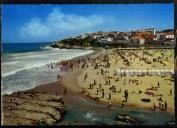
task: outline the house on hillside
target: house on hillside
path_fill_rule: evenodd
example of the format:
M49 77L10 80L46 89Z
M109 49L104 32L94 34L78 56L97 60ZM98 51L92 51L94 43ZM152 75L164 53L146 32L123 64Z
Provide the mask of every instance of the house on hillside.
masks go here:
M145 39L142 37L135 36L130 38L130 43L133 44L138 45L136 44L140 45L144 45L145 43Z
M129 40L129 34L125 32L120 32L118 36L118 38L122 39L123 40Z
M110 37L104 37L97 40L99 41L99 42L103 44L107 44L111 42L112 41L114 40Z
M166 41L174 41L174 32L172 31L170 32L164 33Z

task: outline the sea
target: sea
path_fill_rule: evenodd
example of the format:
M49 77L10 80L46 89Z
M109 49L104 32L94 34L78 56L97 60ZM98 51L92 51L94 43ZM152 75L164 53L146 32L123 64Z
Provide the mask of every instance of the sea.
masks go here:
M13 92L25 90L30 89L36 86L56 81L57 79L57 75L61 73L59 68L50 69L45 65L51 63L69 59L94 52L92 50L70 49L55 49L49 47L50 43L9 43L7 44L2 44L2 54L1 73L2 77L1 84L1 94L10 94ZM113 106L109 109L107 105L100 104L90 99L86 99L76 96L71 97L73 102L66 106L66 113L63 121L58 122L57 125L70 124L75 124L75 120L80 124L89 125L87 124L94 125L111 125L116 124L115 118L119 115L126 114L138 119L142 123L139 125L164 125L171 120L171 114L169 113L149 110L145 109L129 108L127 107L121 108L118 106Z
M59 69L61 68L56 68L52 69L48 68L47 65L52 63L70 59L87 54L94 52L92 50L70 49L64 49L52 48L48 46L52 43L3 43L2 45L1 72L2 79L1 84L1 93L4 94L10 94L14 92L27 90L39 85L53 82L57 80L57 75L61 73Z

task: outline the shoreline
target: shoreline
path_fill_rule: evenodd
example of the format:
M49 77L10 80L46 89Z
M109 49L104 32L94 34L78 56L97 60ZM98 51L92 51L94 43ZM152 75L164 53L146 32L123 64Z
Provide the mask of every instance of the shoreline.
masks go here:
M82 57L94 54L96 50L94 51L93 49L91 53L85 53L87 54L77 56L70 59L62 60L58 60L52 61L53 64L56 63L63 61L76 60L74 59L82 58ZM25 91L30 90L40 85L47 84L49 83L42 83L44 84L40 84L36 85L33 87L32 86L27 88L28 89L19 90L21 91ZM2 95L10 94L8 95L15 93L13 92L17 92L17 90L15 91L7 91L7 93L5 92L4 91ZM45 65L50 65L51 62L50 62L46 64L44 64L41 66L39 67L47 66ZM56 82L57 80L54 81L52 81L52 82ZM35 68L37 67L33 67L31 68ZM3 80L3 76L2 74L2 78ZM58 68L59 70L59 67L55 67ZM81 50L83 49L78 49ZM54 49L53 47L52 49ZM97 51L99 51L98 49ZM14 72L16 72L15 70ZM57 79L57 75L56 78ZM49 84L50 83L51 83L50 81ZM21 69L20 70L21 72Z
M71 104L73 99L71 97L75 96L84 98L85 99L92 99L95 103L102 104L108 106L109 106L109 102L105 100L102 100L98 102L91 98L92 96L93 95L89 96L89 97L81 93L82 89L79 82L79 77L83 76L83 74L86 70L86 68L80 69L82 68L78 68L73 71L70 70L62 73L62 78L54 82L45 84L39 85L31 89L26 90L24 91L20 91L21 93L28 92L34 90L38 92L44 92L50 94L58 95L61 96L64 101L66 106L69 104ZM73 61L79 59L96 56L100 54L102 50L98 50L86 55L82 56L75 57L66 61ZM152 108L139 106L135 104L129 104L125 106L125 108L142 109L143 109L151 111L154 111L150 109ZM121 108L121 106L120 102L111 102L112 104L112 106L116 106ZM10 95L14 96L17 95L17 92L14 92ZM174 110L173 112L169 111L164 111L167 113L174 114ZM64 91L66 87L67 90L66 95L64 95ZM3 102L3 96L5 95L1 95L2 99L2 104ZM156 110L159 112L164 112L162 111ZM76 86L73 86L74 85Z

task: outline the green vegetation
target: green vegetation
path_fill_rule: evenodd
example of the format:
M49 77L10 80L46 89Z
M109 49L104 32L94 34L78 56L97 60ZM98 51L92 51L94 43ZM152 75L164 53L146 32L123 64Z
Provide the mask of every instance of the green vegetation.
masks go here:
M80 39L74 38L64 39L55 43L51 45L51 47L56 48L71 48L78 47L82 48L93 47L97 48L102 46L101 45L100 43L97 39L93 39L89 37L85 37L87 38Z

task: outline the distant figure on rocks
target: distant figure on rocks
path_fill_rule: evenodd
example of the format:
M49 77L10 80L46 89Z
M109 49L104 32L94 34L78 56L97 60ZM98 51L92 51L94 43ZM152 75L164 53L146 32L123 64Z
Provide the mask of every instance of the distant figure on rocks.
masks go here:
M20 97L20 93L18 89L18 91L17 96Z

